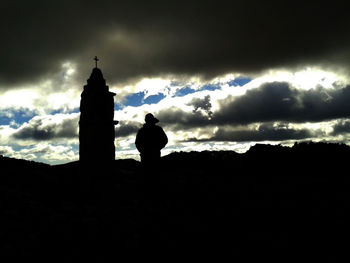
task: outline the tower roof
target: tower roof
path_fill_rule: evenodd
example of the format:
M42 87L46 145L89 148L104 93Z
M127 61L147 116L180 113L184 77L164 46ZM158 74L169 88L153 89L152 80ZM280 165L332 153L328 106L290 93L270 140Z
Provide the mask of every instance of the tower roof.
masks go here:
M106 82L104 78L103 77L102 71L99 68L95 67L92 72L89 79L87 81L89 85L106 85Z

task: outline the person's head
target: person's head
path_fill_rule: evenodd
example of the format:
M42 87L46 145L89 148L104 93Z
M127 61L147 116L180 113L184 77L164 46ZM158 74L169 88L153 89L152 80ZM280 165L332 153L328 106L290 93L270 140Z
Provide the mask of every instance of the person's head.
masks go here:
M159 122L159 120L152 115L154 114L149 113L147 114L146 114L145 118L145 122L148 124L155 124Z

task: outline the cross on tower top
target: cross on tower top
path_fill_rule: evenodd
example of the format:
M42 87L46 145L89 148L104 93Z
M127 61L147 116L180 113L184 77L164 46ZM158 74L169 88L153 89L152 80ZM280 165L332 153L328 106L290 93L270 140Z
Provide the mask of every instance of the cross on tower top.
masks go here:
M96 55L94 59L95 61L95 66L97 69L97 63L99 60Z

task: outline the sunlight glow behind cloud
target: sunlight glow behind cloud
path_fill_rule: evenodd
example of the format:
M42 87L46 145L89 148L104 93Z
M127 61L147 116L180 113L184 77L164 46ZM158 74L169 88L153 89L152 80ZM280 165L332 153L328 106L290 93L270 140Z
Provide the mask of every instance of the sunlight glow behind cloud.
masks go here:
M294 86L304 90L308 90L317 87L317 85L321 85L325 88L333 88L333 84L337 82L346 83L346 77L336 73L328 71L323 70L319 68L315 68L307 67L307 68L294 72L289 71L285 70L270 70L267 74L257 78L253 81L255 85L267 82L274 82L278 81L280 82L285 81L293 84Z

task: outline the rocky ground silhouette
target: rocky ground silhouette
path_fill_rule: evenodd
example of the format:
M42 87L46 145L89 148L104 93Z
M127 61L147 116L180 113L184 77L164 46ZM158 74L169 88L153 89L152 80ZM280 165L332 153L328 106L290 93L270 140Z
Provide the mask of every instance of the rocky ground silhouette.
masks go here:
M328 260L334 262L346 251L347 219L350 203L348 163L350 155L350 147L341 144L315 143L298 143L291 147L256 145L243 155L231 151L209 152L179 152L163 157L162 161L152 174L144 172L139 162L132 160L117 160L110 166L92 164L85 166L78 162L54 166L4 157L0 158L1 172L0 190L2 194L1 233L3 256L45 257L49 261L71 262L84 259L98 261L110 258L118 259L122 256L168 260L192 256L194 259L223 256L247 262L266 259L281 262L297 260Z

